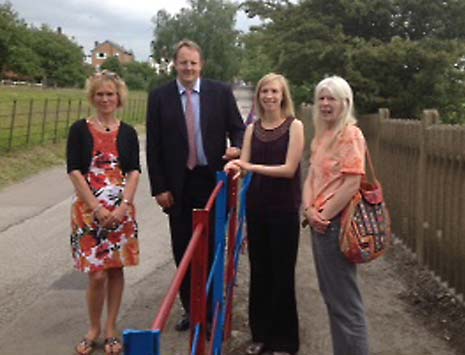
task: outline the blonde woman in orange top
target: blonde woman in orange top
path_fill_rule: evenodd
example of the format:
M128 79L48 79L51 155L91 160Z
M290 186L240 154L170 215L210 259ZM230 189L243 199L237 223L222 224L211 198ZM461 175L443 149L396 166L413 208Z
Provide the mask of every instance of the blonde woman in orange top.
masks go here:
M338 238L340 229L341 213L359 189L362 177L365 173L365 140L361 131L356 125L356 120L353 113L353 94L350 85L342 77L332 76L321 81L315 88L313 119L315 128L315 136L311 145L310 167L303 188L303 204L305 216L311 227L313 254L321 292L328 309L333 346L334 355L369 355L367 328L364 306L358 285L355 264L349 263L340 250Z
M75 353L82 355L86 355L94 352L99 335L104 332L104 350L106 354L116 355L123 353L123 345L118 335L117 320L124 291L124 267L139 265L138 229L135 214L134 199L140 175L139 144L136 129L117 118L117 110L123 107L127 97L127 86L117 74L105 70L88 78L86 87L89 102L96 110L92 116L78 120L70 128L67 145L67 172L75 190L72 206L71 219L71 250L76 270L88 273L88 284L86 296L89 325L87 333L75 347ZM106 303L107 317L102 330L102 314Z

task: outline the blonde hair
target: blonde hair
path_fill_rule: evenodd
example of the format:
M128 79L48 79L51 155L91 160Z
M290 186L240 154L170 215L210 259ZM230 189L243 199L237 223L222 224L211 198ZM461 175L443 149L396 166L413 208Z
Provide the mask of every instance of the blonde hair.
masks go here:
M295 117L295 113L293 101L290 92L289 86L286 78L282 75L274 73L269 73L262 77L257 84L254 97L254 104L256 108L258 116L263 119L264 114L264 110L260 103L259 96L261 88L266 84L272 81L277 81L281 86L283 97L281 104L281 111L285 117Z
M321 91L325 89L329 91L337 100L342 102L343 106L340 116L336 123L335 134L334 136L336 140L346 127L357 123L354 112L353 92L348 82L340 76L331 76L320 81L317 85L314 91L313 120L315 131L315 135L312 144L312 151L317 140L321 137L325 127L325 122L321 119L320 108L320 102L319 98ZM334 141L329 143L330 147Z
M126 104L128 95L128 90L126 85L124 81L120 78L118 74L107 70L104 70L93 75L86 80L86 87L87 97L90 103L94 106L94 96L96 92L101 86L103 84L109 82L114 83L118 97L118 108L122 108Z

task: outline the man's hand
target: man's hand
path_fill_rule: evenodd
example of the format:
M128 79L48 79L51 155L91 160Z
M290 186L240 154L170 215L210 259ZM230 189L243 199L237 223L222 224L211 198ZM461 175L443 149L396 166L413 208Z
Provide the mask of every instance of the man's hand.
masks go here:
M239 158L240 156L241 151L240 148L234 147L228 147L226 150L225 154L223 155L223 159L225 160L229 160Z
M164 209L167 209L173 206L174 202L174 199L170 191L165 191L167 192L164 192L155 196L156 202L157 200L158 205Z

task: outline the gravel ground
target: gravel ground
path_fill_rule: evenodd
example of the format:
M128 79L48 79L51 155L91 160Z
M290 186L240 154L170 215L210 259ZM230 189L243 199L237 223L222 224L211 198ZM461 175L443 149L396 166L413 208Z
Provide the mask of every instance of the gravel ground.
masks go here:
M368 315L371 353L375 355L442 355L465 354L465 338L463 331L465 324L465 307L435 280L430 273L419 267L410 253L397 240L385 256L368 264L359 267L359 277ZM308 231L302 231L296 274L296 279L301 341L299 355L331 355L331 342L325 306L320 296L312 256ZM243 354L250 340L247 319L248 262L245 254L241 260L235 297L234 320L232 337L227 345L225 353L229 355Z

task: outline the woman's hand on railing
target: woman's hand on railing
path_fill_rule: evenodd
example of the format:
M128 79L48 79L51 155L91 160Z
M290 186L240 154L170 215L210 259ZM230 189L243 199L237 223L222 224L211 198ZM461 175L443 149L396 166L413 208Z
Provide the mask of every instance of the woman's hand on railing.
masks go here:
M232 173L234 179L240 176L241 174L241 168L238 163L241 160L237 159L236 159L229 161L224 167L224 171L229 174L230 173Z

